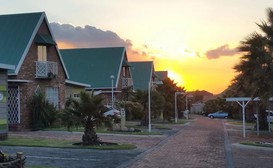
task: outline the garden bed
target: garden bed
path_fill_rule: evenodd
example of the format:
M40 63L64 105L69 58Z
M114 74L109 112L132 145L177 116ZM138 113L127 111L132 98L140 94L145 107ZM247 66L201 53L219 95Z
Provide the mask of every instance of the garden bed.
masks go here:
M23 156L23 153L22 152L18 152L16 157L14 156L15 157L11 156L8 156L8 155L1 152L0 153L0 167L3 168L20 168L24 167L25 162L26 158L27 157Z

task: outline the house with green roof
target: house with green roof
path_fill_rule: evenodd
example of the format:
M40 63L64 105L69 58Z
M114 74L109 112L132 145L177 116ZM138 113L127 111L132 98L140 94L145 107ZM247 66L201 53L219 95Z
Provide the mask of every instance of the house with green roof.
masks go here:
M138 62L130 62L131 66L132 76L134 83L134 90L148 90L148 83L154 81L155 77L154 72L154 66L153 61L140 61Z
M81 83L85 83L91 85L90 87L86 88L86 90L95 92L95 94L103 94L105 98L106 104L112 104L112 94L113 92L114 101L123 100L124 98L124 91L133 87L133 83L131 75L130 65L128 61L125 47L106 47L104 48L88 48L70 49L66 49L60 50L62 58L63 59L69 75L70 79Z
M155 71L155 75L156 75L158 79L162 81L168 78L168 71Z
M7 83L8 79L7 71L15 69L15 66L13 65L9 65L1 63L0 64L0 140L4 140L7 139L8 135L8 117L7 119L8 114L7 97L8 96L7 92L8 82Z
M59 109L64 107L65 99L65 92L66 82L69 82L73 84L73 81L69 81L69 76L62 60L55 40L51 30L45 12L39 12L37 13L9 14L5 15L0 15L0 57L1 63L15 66L15 68L8 70L8 114L9 128L15 130L28 129L30 125L30 111L28 105L32 96L39 91L43 93L49 102Z

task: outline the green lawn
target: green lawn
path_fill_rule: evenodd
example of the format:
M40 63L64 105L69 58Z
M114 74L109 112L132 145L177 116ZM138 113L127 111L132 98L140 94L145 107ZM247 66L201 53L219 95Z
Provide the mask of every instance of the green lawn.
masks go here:
M32 138L12 137L13 138L8 138L8 140L2 141L0 141L0 146L22 146L37 147L41 147L60 148L72 148L91 149L111 150L135 149L137 147L136 146L131 144L111 145L91 146L81 146L73 145L73 143L77 143L72 141L66 140L50 139Z
M273 148L273 143L268 143L256 142L248 141L244 141L239 144L254 146L263 147L268 147Z
M100 133L113 134L121 134L138 135L161 135L161 133L159 132L154 132L156 131L150 132L148 132L147 127L141 126L137 126L133 127L130 128L133 128L142 130L141 132L137 132L123 131L115 131L105 130L104 128L100 128L96 130L96 133ZM63 131L78 132L82 132L85 130L81 127L82 128L72 128L69 130L65 127L60 127L58 128L47 128L43 130L46 131Z
M230 119L225 122L232 125L243 125L243 121L242 120L238 120ZM255 122L245 122L246 126L254 126L255 124Z

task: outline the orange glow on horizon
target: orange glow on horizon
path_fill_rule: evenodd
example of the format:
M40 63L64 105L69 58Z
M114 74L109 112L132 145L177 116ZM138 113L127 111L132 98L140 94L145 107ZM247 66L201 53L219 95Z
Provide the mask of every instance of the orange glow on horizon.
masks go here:
M75 48L75 46L74 45L64 41L58 41L58 48L60 49L64 49Z
M208 91L214 94L218 94L222 92L229 86L231 82L234 78L236 74L233 68L239 61L240 56L234 56L232 57L221 57L217 59L210 60L206 58L191 58L185 61L179 61L171 59L155 59L154 62L156 71L164 70L168 70L168 76L177 83L178 86L184 87L187 91L204 90Z

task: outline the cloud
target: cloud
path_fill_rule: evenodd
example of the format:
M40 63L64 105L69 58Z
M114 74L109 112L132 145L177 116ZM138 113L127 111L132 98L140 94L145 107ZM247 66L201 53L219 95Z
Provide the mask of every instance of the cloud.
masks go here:
M200 57L200 56L199 52L194 51L190 49L185 48L182 52L181 50L182 54L183 54L194 57Z
M222 56L233 56L237 54L238 52L239 51L235 48L231 49L228 44L226 44L224 45L219 47L215 49L210 50L206 52L206 57L209 59L216 59Z
M126 51L129 58L129 59L138 60L144 60L148 58L146 50L148 46L144 45L145 46L140 48L134 49L133 43L129 40L125 40L119 37L115 32L109 31L104 31L95 27L88 25L87 25L83 27L78 26L74 26L70 24L62 24L54 22L53 21L50 25L54 35L60 48L85 48L108 47L118 47L122 46L126 47Z

